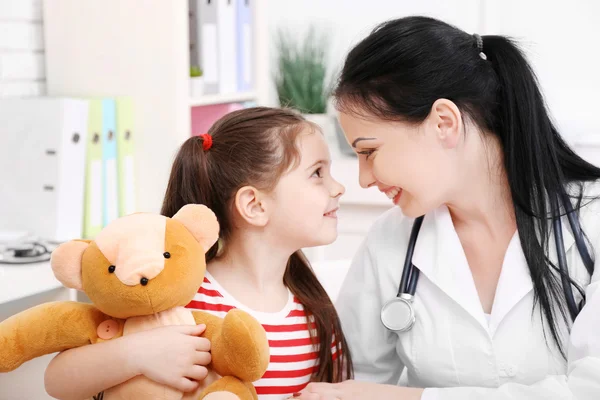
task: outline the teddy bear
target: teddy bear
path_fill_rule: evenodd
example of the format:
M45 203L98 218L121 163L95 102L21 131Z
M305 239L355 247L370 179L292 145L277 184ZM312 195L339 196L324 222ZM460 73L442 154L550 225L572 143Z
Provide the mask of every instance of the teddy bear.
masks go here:
M166 325L181 325L206 324L206 329L202 336L210 339L212 360L208 369L211 382L205 383L195 394L184 393L157 383L141 375L105 391L103 400L126 399L158 399L162 400L236 398L243 400L258 399L252 383L262 377L269 363L269 346L264 329L253 317L241 310L233 309L223 318L186 308L203 282L206 267L205 254L218 239L219 227L215 214L204 205L190 204L183 207L171 218L151 213L135 213L115 220L109 224L92 240L74 240L60 244L51 254L51 266L56 277L64 286L83 291L92 302L52 302L39 305L12 316L0 323L0 372L12 371L25 362L43 355L114 339L118 337Z

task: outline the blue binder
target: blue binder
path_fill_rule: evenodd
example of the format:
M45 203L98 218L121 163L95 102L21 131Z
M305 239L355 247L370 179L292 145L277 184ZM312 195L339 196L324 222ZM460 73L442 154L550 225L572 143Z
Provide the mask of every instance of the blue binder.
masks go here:
M106 225L118 217L119 204L118 191L117 151L116 118L116 103L114 99L108 98L102 99L102 143L103 165L103 224Z

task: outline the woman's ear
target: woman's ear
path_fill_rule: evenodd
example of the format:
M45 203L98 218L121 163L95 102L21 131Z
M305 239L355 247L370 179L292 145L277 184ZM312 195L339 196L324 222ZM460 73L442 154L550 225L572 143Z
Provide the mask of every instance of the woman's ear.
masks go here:
M431 109L430 114L427 118L429 126L430 126L438 139L445 148L451 149L456 147L459 141L463 127L463 121L460 111L454 102L446 99L439 99L434 102Z
M234 201L235 209L243 220L252 225L257 226L265 226L268 221L268 216L264 194L256 188L251 186L244 186L237 191Z

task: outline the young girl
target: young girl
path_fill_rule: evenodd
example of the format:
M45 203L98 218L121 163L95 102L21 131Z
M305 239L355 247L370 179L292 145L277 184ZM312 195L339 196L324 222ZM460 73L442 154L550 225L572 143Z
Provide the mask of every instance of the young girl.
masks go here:
M170 218L185 204L204 204L214 211L220 223L220 239L207 253L207 271L203 286L188 307L223 315L232 308L239 308L253 315L265 328L270 346L270 362L267 372L255 385L260 399L284 399L303 389L310 381L339 382L352 375L352 363L334 306L301 252L301 248L329 244L336 239L338 202L345 189L330 176L330 157L325 140L318 128L292 111L268 108L251 108L230 113L214 124L209 133L188 139L182 146L174 162L162 210ZM187 392L194 391L207 374L205 366L210 363L209 343L201 337L202 327L165 327L99 344L66 351L58 355L50 364L46 372L46 390L52 396L61 399L78 399L87 398L140 374L159 382Z

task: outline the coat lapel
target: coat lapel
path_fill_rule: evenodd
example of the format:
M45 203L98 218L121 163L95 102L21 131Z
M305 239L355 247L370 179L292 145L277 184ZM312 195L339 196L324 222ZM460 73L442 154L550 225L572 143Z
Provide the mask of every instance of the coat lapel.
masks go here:
M487 325L468 263L461 244L453 225L447 206L442 206L425 217L413 257L414 265L432 282L454 301L460 305L469 315L485 327Z
M519 236L517 232L509 244L502 268L494 300L490 323L490 331L493 336L501 322L516 304L520 302L533 288L533 284L528 266L522 248ZM570 230L568 219L565 217L561 217L563 241L566 255L570 251L574 242L574 238ZM558 259L556 249L555 236L552 230L549 237L548 256L551 262L558 267Z
M526 260L521 246L520 237L517 231L510 242L503 263L493 303L489 326L492 337L500 323L512 308L520 301L533 289L533 285Z
M427 278L467 312L474 319L493 335L500 323L513 307L519 303L533 288L528 266L522 249L518 232L514 235L510 242L505 255L495 295L489 326L486 320L466 257L462 245L453 225L449 210L445 205L425 216L415 247L413 258L413 263ZM561 221L565 251L569 251L574 242L566 217L562 217ZM552 232L549 239L549 259L558 266L554 236Z

